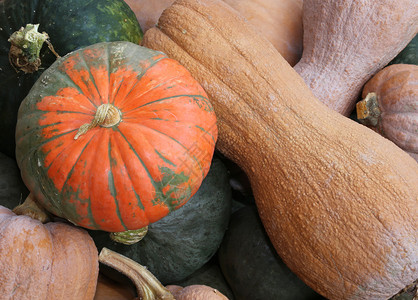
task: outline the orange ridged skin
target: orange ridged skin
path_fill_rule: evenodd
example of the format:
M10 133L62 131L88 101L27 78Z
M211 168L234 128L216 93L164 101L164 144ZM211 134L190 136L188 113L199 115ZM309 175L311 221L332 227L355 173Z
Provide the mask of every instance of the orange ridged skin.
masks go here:
M86 231L71 225L57 222L44 224L27 216L17 216L10 210L0 205L0 299L29 299L33 300L58 299L72 299L89 300L93 299L95 293L99 268L97 249L93 241Z
M149 29L144 36L144 45L163 52L182 63L202 85L208 94L218 118L219 137L217 148L246 172L250 180L260 217L273 245L290 269L315 290L329 299L387 299L417 279L418 195L418 163L394 144L368 128L345 117L328 108L317 99L303 80L267 40L254 31L240 15L219 0L178 0L161 14L158 28Z
M217 136L216 117L203 89L178 62L168 58L163 54L128 42L113 42L96 44L74 52L60 59L43 74L20 106L16 134L17 149L16 156L24 182L40 204L53 213L85 228L114 232L138 229L158 220L183 205L194 195L209 170ZM81 125L91 123L99 106L108 102L120 111L121 121L110 127L97 126L75 139L76 134Z
M407 64L395 64L384 68L372 77L366 84L363 89L363 99L367 94L372 92L376 93L378 105L381 112L378 123L374 128L377 132L391 140L401 148L407 152L418 161L418 66Z

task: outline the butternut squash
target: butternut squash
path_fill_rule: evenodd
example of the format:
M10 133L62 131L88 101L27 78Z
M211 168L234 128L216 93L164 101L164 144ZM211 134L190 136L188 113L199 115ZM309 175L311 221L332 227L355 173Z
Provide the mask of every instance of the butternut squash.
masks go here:
M301 60L294 67L317 97L329 107L346 116L350 115L361 93L362 87L375 73L386 65L411 41L418 31L418 6L416 0L383 0L379 1L369 0L354 1L340 0L303 0L303 51Z
M417 263L418 207L418 163L401 149L370 129L347 118L328 108L317 99L303 80L264 37L260 36L239 14L220 0L177 0L161 14L157 27L149 29L144 36L144 46L164 52L184 65L201 84L208 94L217 115L219 134L217 149L235 162L246 172L251 183L260 217L274 247L290 269L315 290L329 299L387 299L413 282L418 276Z

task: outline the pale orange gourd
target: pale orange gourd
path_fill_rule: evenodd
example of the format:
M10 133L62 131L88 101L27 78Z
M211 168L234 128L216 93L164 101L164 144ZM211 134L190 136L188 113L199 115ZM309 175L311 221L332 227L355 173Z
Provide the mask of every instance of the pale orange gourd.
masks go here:
M361 123L365 124L392 141L408 153L418 161L418 66L409 64L393 64L382 69L370 79L364 87L362 95L364 99L358 102L356 106L357 112L357 117Z
M97 250L93 241L86 231L71 225L59 222L51 222L44 224L28 216L17 215L7 208L0 205L0 299L29 299L33 300L56 299L69 299L90 300L94 298L99 268Z
M302 20L302 0L223 0L237 11L259 30L273 45L286 60L293 66L299 61L302 54L303 33Z
M238 13L219 0L178 0L163 12L158 22L158 28L149 29L144 36L144 45L163 52L181 62L201 84L208 94L217 115L219 134L217 149L245 170L250 179L260 217L273 245L290 269L315 290L329 299L386 299L418 279L418 271L416 267L418 226L417 208L418 202L418 165L415 160L391 142L366 127L338 114L320 102L301 78L266 39L258 34Z
M176 300L228 300L227 297L217 290L209 286L200 284L195 284L184 287L176 285L171 285L165 286L173 295Z
M301 60L294 67L314 93L318 99L331 108L344 115L348 116L353 110L364 85L375 73L386 65L407 45L418 32L418 6L416 0L383 0L379 1L369 0L354 1L340 0L303 0L303 51Z

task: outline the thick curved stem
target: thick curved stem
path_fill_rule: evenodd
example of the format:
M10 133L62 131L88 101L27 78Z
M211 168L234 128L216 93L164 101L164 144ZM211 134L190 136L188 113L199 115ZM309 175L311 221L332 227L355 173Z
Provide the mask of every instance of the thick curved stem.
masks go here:
M9 53L9 60L12 66L18 71L20 70L26 73L32 73L38 70L41 64L40 55L40 51L45 41L49 48L57 58L59 56L55 51L52 45L49 41L49 37L47 33L43 32L42 33L38 32L39 24L28 24L24 27L22 27L17 31L12 34L8 40L12 44Z
M175 299L169 290L164 287L153 274L144 267L136 262L118 253L103 247L99 255L99 262L111 267L125 275L132 280L136 287L138 295L138 299L147 300L155 300L159 299L164 300L173 300Z
M30 193L27 197L24 202L13 209L13 212L17 215L24 215L29 216L34 219L38 220L43 223L48 223L51 219L49 213L41 206L37 203L32 194Z

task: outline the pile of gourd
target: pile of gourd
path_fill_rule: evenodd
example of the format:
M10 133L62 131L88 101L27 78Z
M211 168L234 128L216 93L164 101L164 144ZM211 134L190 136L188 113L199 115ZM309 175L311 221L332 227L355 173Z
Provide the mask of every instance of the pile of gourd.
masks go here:
M133 0L43 0L4 0L0 2L0 172L0 299L267 299L417 299L418 293L418 66L417 53L418 7L414 0L355 1L333 0L190 0L151 1Z

